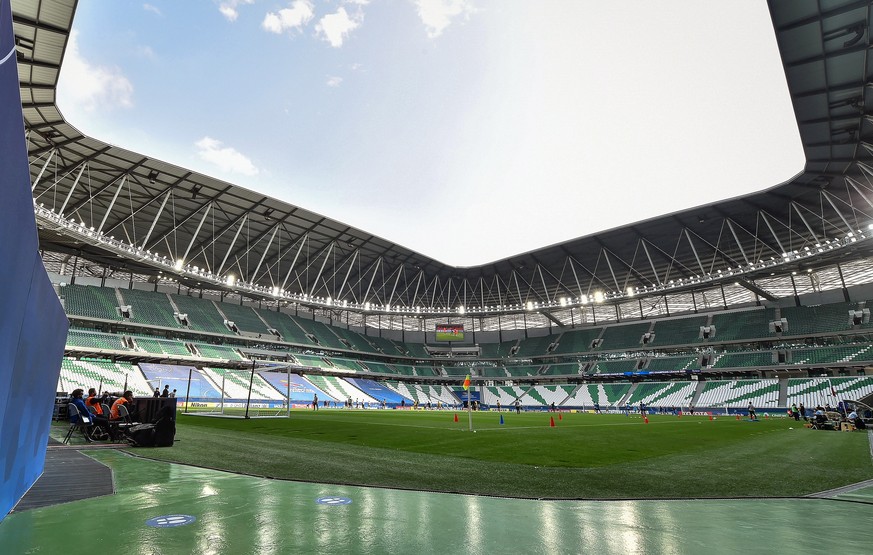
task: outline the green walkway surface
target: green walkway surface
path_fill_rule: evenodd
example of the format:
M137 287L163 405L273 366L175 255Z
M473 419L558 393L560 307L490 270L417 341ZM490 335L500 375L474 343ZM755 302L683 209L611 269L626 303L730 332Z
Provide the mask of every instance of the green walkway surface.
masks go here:
M873 544L873 486L842 495L845 500L813 499L643 501L537 501L276 481L141 459L116 451L94 451L87 454L113 468L117 494L11 514L0 525L0 545L4 554L40 553L74 555L80 553L168 554L403 553L768 553L779 552L812 553L839 548L841 552L866 553ZM150 527L145 521L166 515L191 515L196 521L177 527Z

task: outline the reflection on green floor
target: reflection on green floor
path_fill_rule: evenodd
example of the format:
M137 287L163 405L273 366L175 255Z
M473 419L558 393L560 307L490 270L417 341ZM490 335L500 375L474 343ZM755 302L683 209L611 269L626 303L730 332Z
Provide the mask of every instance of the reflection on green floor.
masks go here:
M873 540L873 504L814 499L667 501L542 501L507 499L275 481L134 458L120 452L106 451L91 454L114 470L117 495L11 514L0 525L0 545L3 553L86 553L163 554L194 553L271 554L336 552L343 553L621 553L737 553L780 552L811 553L837 547L867 553ZM145 525L147 519L174 514L193 515L197 521L181 527L156 528ZM317 505L316 500L327 495L352 499L348 505ZM847 494L873 501L870 488Z

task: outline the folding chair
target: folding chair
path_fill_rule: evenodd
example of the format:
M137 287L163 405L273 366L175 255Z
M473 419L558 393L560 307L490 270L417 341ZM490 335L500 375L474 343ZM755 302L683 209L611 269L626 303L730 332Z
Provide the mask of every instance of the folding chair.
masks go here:
M70 422L70 427L63 441L64 444L68 444L74 431L78 430L81 431L86 441L90 443L92 441L88 433L88 429L92 426L92 422L89 416L81 414L75 404L69 402L68 407L68 416L71 417L75 414L77 422Z
M120 431L124 432L135 424L132 420L129 412L126 406L122 404L118 408L119 419L113 420L113 424L117 426Z

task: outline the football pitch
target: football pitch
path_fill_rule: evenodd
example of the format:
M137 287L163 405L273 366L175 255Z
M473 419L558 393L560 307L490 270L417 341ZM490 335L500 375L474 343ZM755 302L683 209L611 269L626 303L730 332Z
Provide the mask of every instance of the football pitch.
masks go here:
M811 430L788 418L768 418L756 422L728 417L651 415L647 424L639 416L599 415L584 413L472 413L473 433L469 432L467 411L358 411L329 410L293 410L290 418L264 419L217 418L179 414L175 447L135 451L141 456L258 476L314 482L515 497L565 499L604 499L774 497L806 495L873 478L873 465L867 433Z

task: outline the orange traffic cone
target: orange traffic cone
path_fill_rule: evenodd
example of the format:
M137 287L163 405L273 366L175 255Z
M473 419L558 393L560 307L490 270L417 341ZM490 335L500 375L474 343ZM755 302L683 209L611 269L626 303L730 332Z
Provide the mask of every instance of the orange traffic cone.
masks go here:
M553 417L550 417L550 427L556 427L555 422Z
M644 416L644 423L647 424L649 423L649 420L647 416Z
M713 417L712 414L709 414L709 421L713 421Z
M457 413L455 413L454 418L454 422L458 423L457 422L459 421Z
M562 420L562 413L559 413L559 420Z

